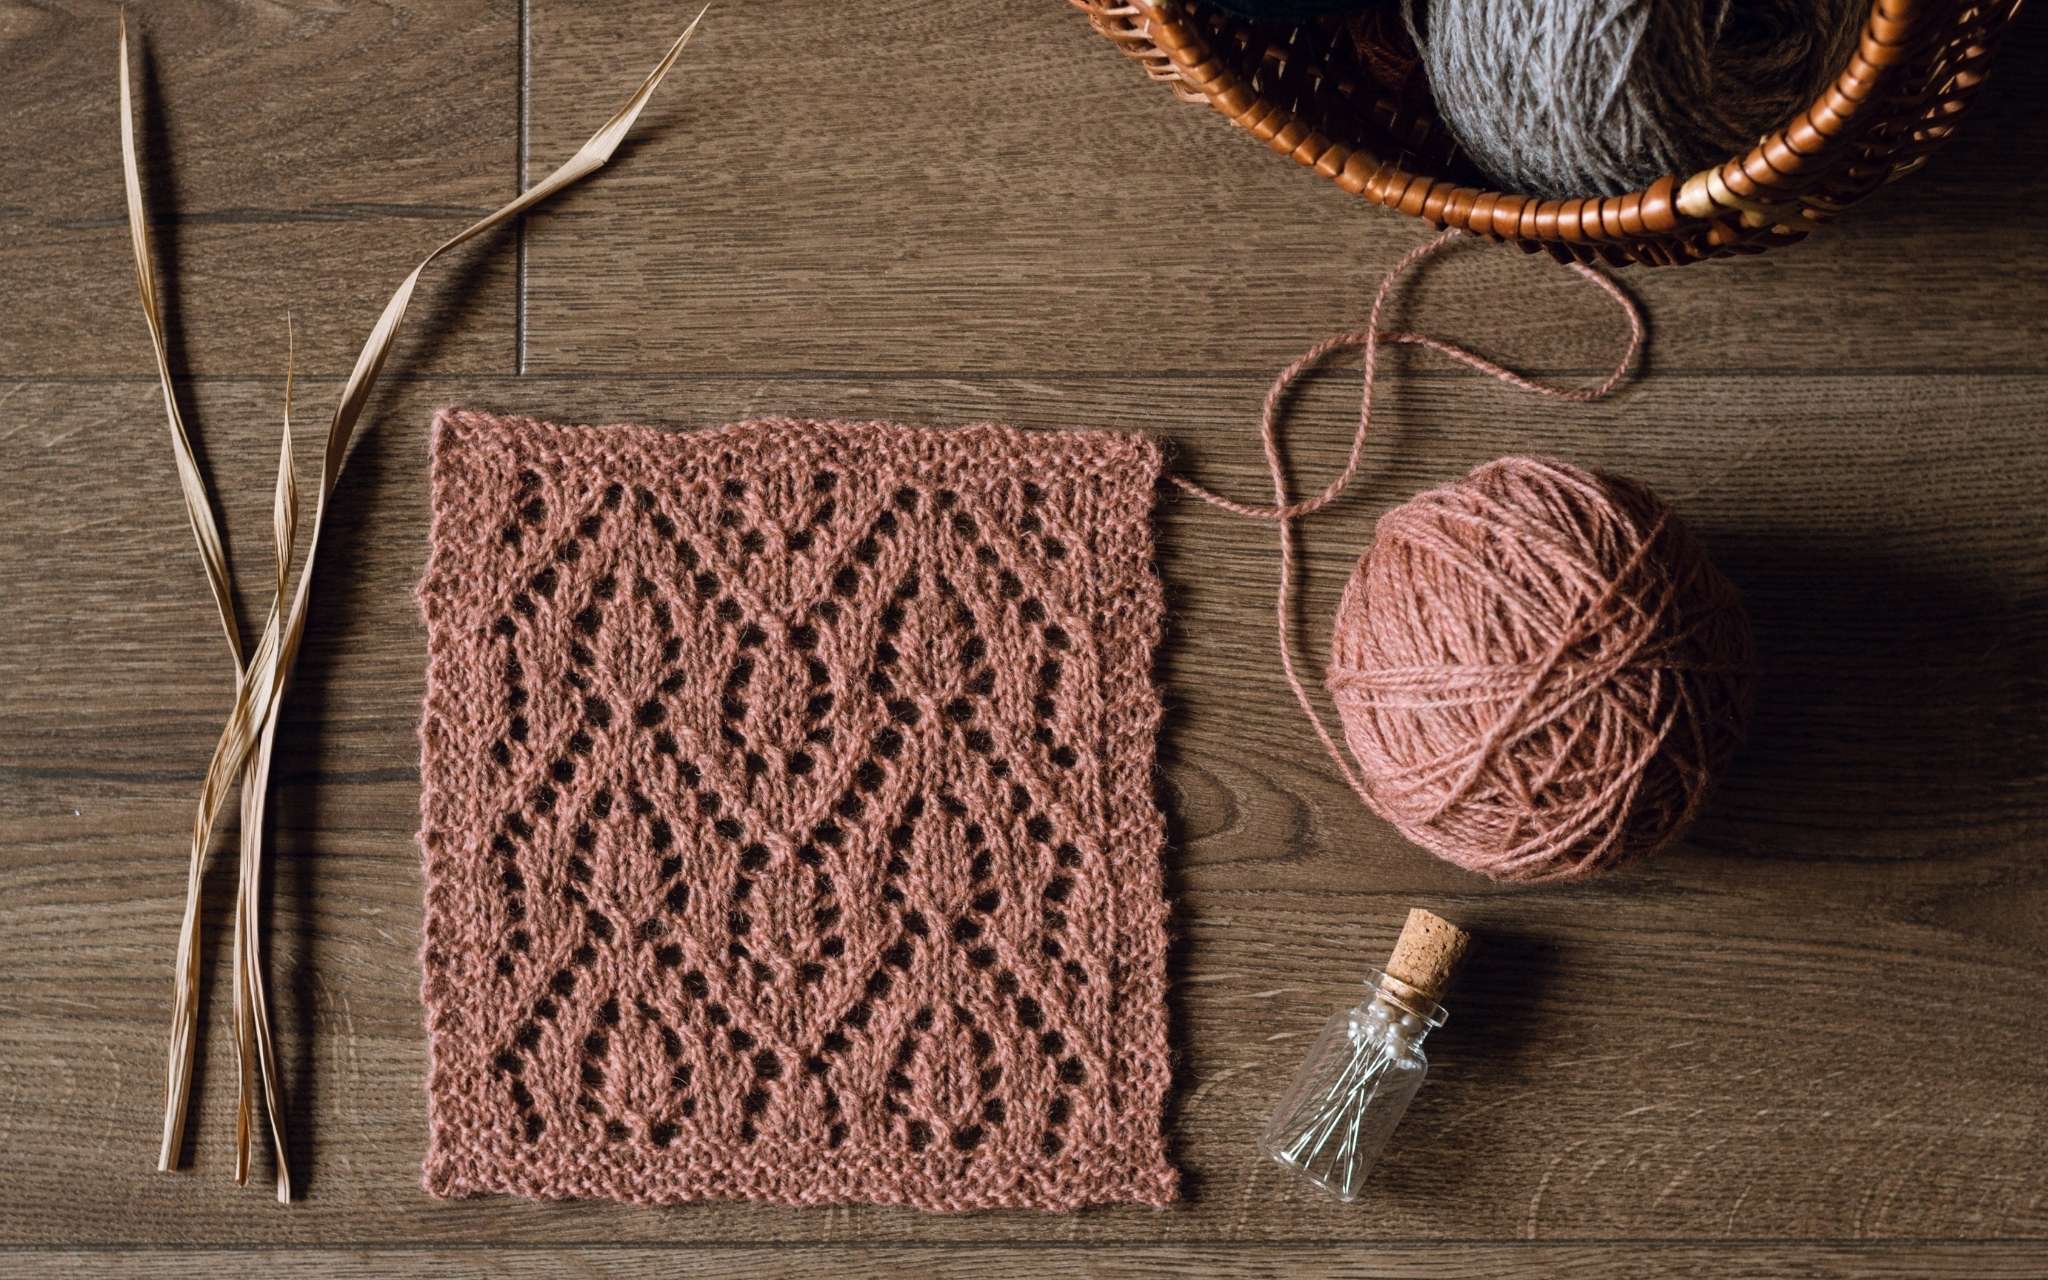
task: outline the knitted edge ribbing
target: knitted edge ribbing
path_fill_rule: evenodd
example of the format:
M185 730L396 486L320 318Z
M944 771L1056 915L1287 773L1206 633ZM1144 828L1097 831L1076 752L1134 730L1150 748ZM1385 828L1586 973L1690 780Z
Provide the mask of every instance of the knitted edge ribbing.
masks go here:
M419 603L428 628L427 687L421 725L422 844L426 864L422 999L428 1011L429 1147L423 1185L439 1197L501 1192L656 1202L745 1197L794 1204L866 1201L953 1211L986 1207L1067 1208L1117 1201L1162 1205L1177 1197L1177 1175L1165 1156L1166 1051L1163 820L1153 797L1161 705L1150 674L1163 623L1163 597L1151 560L1150 513L1162 461L1144 438L1120 433L1026 433L987 424L941 431L849 422L754 421L714 430L675 433L632 427L566 427L453 409L435 419L432 462L432 541ZM568 878L554 876L570 791L589 783L540 784L545 814L535 815L505 799L508 787L545 775L546 753L506 742L502 690L485 678L501 661L495 643L509 654L517 618L561 628L568 604L550 616L551 603L517 590L540 564L550 585L571 579L577 562L536 558L573 516L587 529L608 513L639 505L666 483L705 516L717 508L717 490L829 470L876 491L913 489L982 503L1030 528L1040 518L1017 493L1050 495L1034 501L1088 511L1070 535L1078 553L1058 572L1049 560L1025 562L1032 538L1010 529L975 546L1006 599L1021 577L1032 592L1023 600L1041 621L1086 617L1090 633L1070 664L1095 665L1093 744L1080 744L1080 767L1100 770L1082 799L1040 794L1056 771L1019 773L1018 834L995 834L989 847L1015 861L1029 855L1060 871L997 869L997 877L1035 877L1046 885L1043 919L1028 928L1004 922L1011 903L898 942L908 960L869 979L858 1025L842 1021L823 1043L842 1047L825 1069L857 1074L864 1030L884 1025L932 1041L950 1026L958 1062L895 1063L886 1098L834 1097L832 1111L796 1115L815 1102L817 1081L783 1059L816 1046L760 1033L788 1052L756 1050L752 1008L726 1006L645 985L673 977L665 951L710 956L712 942L693 903L712 896L704 884L668 917L611 922L619 901L641 902L628 887L599 900L614 866L640 876L648 855L576 829L576 847L605 868L594 872L575 855ZM735 960L732 981L693 967L694 991L779 990L787 956ZM980 1110L945 1133L927 1122L946 1106L958 1108L962 1064L1007 1063L1014 1084L988 1085L984 1066ZM702 1106L680 1116L646 1067L679 1043ZM712 547L766 541L739 537L746 518L651 523ZM603 1020L569 1027L579 996L601 982L642 983L625 1007L616 994L592 1015ZM942 751L945 778L988 767L982 754L938 742L935 728L905 756ZM804 833L766 832L751 845L765 880ZM897 877L913 903L923 903L956 873L916 868ZM704 830L684 831L679 844L707 868L733 863ZM750 1093L718 1085L739 1063L777 1059ZM684 943L625 959L620 938L653 942L658 925ZM904 1016L899 1005L949 980L955 993ZM716 701L717 690L692 673L679 698ZM1096 826L1048 837L1052 813L1061 824L1093 816ZM612 539L611 550L644 566L648 549ZM678 743L653 734L656 765L678 754ZM683 827L683 794L654 797ZM681 593L690 576L648 585L648 594ZM1051 588L1083 593L1086 612L1077 614ZM498 884L502 866L521 868L517 893ZM1020 959L1025 938L1036 938L1047 960ZM520 688L538 725L545 698ZM635 1059L618 1043L637 1033L644 1043ZM549 987L541 952L563 966ZM594 1069L591 1047L602 1039L610 1056ZM926 1142L913 1151L903 1136L922 1126ZM567 892L580 906L553 906L551 893ZM580 1061L584 1085L558 1070ZM762 744L779 767L793 753ZM641 510L669 511L666 491ZM585 920L605 915L604 931L594 936ZM989 1102L1014 1087L1023 1102ZM1012 1044L1031 1041L1042 1061Z

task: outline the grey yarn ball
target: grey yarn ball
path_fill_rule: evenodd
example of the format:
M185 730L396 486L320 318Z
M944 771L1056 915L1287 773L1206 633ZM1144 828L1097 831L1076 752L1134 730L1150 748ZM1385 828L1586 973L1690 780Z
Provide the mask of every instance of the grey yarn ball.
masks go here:
M1869 9L1867 0L1405 0L1405 17L1423 59L1439 114L1476 165L1510 193L1556 198L1627 194L1669 174L1680 178L1741 152L1811 103L1845 66ZM1426 26L1416 12L1426 3Z

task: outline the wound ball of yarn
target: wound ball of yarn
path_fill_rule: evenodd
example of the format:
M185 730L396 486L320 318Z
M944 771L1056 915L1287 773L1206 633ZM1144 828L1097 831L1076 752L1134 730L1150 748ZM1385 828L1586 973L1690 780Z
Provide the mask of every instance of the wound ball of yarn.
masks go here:
M1406 0L1405 14L1423 59L1438 111L1471 160L1495 182L1515 193L1547 198L1621 195L1668 175L1681 178L1740 153L1813 102L1846 64L1870 9L1867 0Z
M1328 684L1372 808L1413 842L1454 864L1499 880L1538 881L1577 878L1617 866L1672 844L1694 819L1712 780L1739 741L1751 700L1753 647L1740 596L1669 507L1641 484L1546 459L1507 458L1484 465L1456 483L1421 495L1383 516L1346 589L1336 622Z

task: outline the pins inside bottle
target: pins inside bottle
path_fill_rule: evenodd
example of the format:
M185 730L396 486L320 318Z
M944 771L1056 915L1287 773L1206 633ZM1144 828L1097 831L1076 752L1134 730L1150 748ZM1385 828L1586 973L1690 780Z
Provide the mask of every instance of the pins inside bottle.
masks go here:
M1371 1170L1426 1076L1428 1064L1421 1045L1430 1031L1443 1024L1449 1014L1437 1001L1470 946L1470 935L1430 912L1415 908L1411 913L1385 969L1368 972L1366 1000L1331 1017L1261 1138L1260 1146L1269 1156L1346 1202L1357 1200Z

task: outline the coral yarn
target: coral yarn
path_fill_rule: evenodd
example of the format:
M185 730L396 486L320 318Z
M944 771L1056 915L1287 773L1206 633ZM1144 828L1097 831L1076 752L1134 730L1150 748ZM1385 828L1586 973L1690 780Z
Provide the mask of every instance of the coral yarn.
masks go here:
M1347 587L1335 621L1328 685L1371 807L1414 842L1450 861L1493 878L1522 881L1566 879L1597 872L1668 845L1691 823L1714 772L1739 740L1750 700L1751 642L1739 595L1669 508L1643 485L1547 459L1505 457L1386 513Z
M1284 678L1350 789L1417 844L1462 867L1499 879L1537 881L1589 875L1668 844L1691 822L1715 769L1738 739L1749 701L1750 639L1738 596L1675 517L1643 486L1549 461L1509 458L1481 467L1463 482L1416 498L1382 518L1375 547L1358 565L1336 620L1329 682L1355 768L1320 717L1297 670L1289 640L1297 521L1337 500L1363 463L1382 346L1418 346L1525 392L1575 403L1605 399L1627 378L1646 334L1639 309L1615 282L1582 263L1571 268L1617 303L1629 325L1629 343L1612 372L1596 386L1564 387L1536 381L1442 338L1383 328L1383 316L1402 277L1463 237L1448 230L1404 256L1379 285L1366 329L1322 340L1280 372L1265 398L1261 436L1275 494L1272 506L1241 503L1179 476L1172 483L1216 507L1279 526L1278 647ZM1341 472L1313 497L1292 499L1279 445L1280 413L1294 381L1334 352L1363 352L1363 395L1349 455Z
M944 1210L1171 1202L1179 1192L1162 1133L1167 1064L1163 824L1152 785L1160 705L1150 674L1164 608L1149 525L1161 455L1137 435L768 420L697 432L571 428L450 409L434 431L432 556L420 593L430 656L421 734L427 900L422 980L432 1049L426 1189L443 1197L495 1192L669 1202L718 1197L809 1204L866 1201Z

